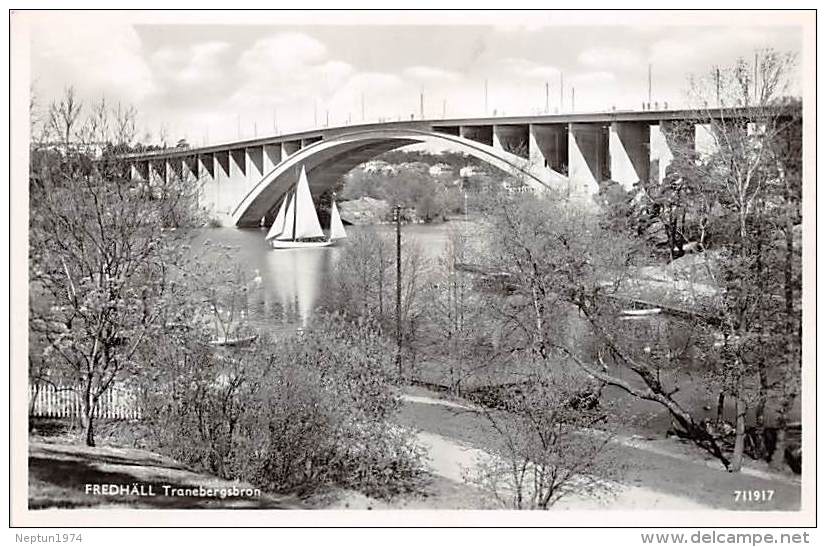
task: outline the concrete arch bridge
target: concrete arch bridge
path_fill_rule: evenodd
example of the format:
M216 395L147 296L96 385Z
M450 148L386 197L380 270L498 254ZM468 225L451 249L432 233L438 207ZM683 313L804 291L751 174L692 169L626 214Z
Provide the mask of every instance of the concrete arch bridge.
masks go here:
M697 119L697 112L680 110L662 111L627 111L533 116L390 122L330 128L194 148L175 148L123 156L131 163L132 177L149 181L174 175L195 179L200 186L200 204L228 224L242 227L259 225L262 219L270 218L285 192L297 178L300 167L305 165L313 194L318 195L355 166L390 150L417 143L435 143L482 160L536 189L555 188L574 196L588 197L597 191L599 182L610 178L629 188L639 180L648 180L652 171L661 178L672 157L673 127ZM747 109L726 109L715 114L725 118L747 120L750 113ZM707 147L713 140L697 121L695 148Z

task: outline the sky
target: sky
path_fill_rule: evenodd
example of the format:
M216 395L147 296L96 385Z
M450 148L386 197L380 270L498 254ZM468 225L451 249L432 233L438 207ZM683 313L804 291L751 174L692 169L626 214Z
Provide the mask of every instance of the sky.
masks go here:
M756 49L768 47L800 54L802 38L799 28L783 26L557 25L540 22L524 24L452 24L349 24L345 25L271 24L164 24L116 19L100 24L84 24L82 17L54 13L35 18L31 27L31 75L37 99L45 105L71 84L86 103L105 97L108 102L134 105L138 112L139 139L157 142L162 126L171 144L183 137L195 146L331 126L419 116L421 97L426 118L533 114L545 111L547 98L548 111L571 112L571 91L575 89L575 111L639 109L648 96L648 71L651 64L653 102L676 107L685 104L688 75L708 73L713 65L730 65L740 56L752 60Z

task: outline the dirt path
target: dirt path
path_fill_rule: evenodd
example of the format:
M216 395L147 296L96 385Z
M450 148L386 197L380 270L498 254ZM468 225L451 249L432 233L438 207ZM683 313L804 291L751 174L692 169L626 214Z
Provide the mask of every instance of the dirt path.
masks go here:
M705 465L716 470L721 470L721 465L718 461L700 457L684 447L673 443L652 442L635 435L618 435L614 437L614 442L626 447L633 448L681 460L694 464ZM429 396L402 394L401 399L406 402L420 404L437 405L449 408L473 412L481 412L478 406ZM800 482L799 478L748 466L744 466L740 473L744 475L774 481L784 482L791 485L799 487Z
M619 494L608 503L578 498L562 499L557 508L630 509L675 509L786 510L798 510L800 505L800 483L792 477L775 476L755 469L739 474L728 473L720 469L719 464L705 460L691 446L670 446L663 442L650 442L630 437L619 438L621 460L629 463ZM404 405L399 419L402 424L417 430L420 442L429 449L432 473L455 482L463 481L466 468L473 466L479 457L489 457L482 448L492 446L496 434L483 417L472 406L423 395L407 395L403 397ZM735 490L773 489L775 493L771 501L760 503L746 503L735 501Z

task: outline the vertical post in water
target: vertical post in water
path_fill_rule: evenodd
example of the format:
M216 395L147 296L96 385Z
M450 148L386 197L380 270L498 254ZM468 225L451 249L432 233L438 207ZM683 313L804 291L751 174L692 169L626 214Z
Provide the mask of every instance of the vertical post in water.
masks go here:
M400 230L401 214L400 216L401 208L397 203L394 209L394 218L396 226L396 328L397 346L396 363L400 380L402 377L402 361L401 357L402 341L401 318L401 234Z

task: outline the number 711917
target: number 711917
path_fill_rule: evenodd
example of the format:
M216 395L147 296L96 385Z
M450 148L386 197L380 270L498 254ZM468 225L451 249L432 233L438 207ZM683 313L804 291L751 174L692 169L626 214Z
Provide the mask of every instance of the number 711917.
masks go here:
M775 491L770 489L762 490L756 489L754 490L735 490L734 493L735 502L766 502L772 500Z

